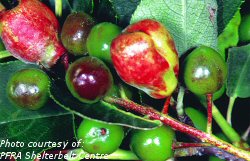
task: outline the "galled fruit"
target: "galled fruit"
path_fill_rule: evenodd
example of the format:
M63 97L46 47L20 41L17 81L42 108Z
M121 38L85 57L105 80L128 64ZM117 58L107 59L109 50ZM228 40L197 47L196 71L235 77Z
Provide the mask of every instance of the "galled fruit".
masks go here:
M44 67L48 68L55 64L56 62L65 51L65 49L60 42L58 36L59 24L53 12L44 4L37 0L20 0L18 6L10 10L1 13L0 18L0 29L1 37L5 45L6 49L10 51L13 56L25 62L42 64Z
M174 42L166 28L160 23L156 21L150 19L146 19L138 22L129 26L125 29L123 33L113 40L111 46L111 55L114 66L117 72L122 79L127 83L145 92L152 97L158 99L164 98L171 95L175 89L178 82L177 78L179 71L179 64L178 55L175 47Z

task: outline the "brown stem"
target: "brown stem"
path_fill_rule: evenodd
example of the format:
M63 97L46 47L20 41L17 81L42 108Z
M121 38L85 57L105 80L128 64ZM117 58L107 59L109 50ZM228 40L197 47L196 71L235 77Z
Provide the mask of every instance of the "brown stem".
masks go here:
M159 120L164 124L172 127L172 128L184 133L191 135L199 139L203 142L205 142L224 150L240 158L242 158L246 160L250 160L250 153L241 149L238 148L226 142L219 139L213 135L204 132L196 129L188 125L184 124L173 118L167 115L163 115L154 109L149 107L145 107L134 102L129 100L125 100L120 98L109 97L105 97L104 100L105 101L112 104L116 104L123 107L127 110L132 110L139 113L143 115L148 115L149 118L155 120Z
M187 143L181 142L177 142L172 145L172 149L175 149L173 150L178 149L184 148L197 147L207 147L212 146L210 144L206 143Z
M205 147L205 146L203 147L191 147L187 148L175 149L174 154L175 157L181 157L194 156L209 155L209 156L213 155L223 160L238 161L245 161L245 159L238 158L238 157L227 152L226 152L223 150L216 147L209 146Z
M168 114L170 102L171 100L171 96L167 97L162 110L162 114Z
M211 134L212 132L212 94L208 94L206 95L207 99L207 133Z

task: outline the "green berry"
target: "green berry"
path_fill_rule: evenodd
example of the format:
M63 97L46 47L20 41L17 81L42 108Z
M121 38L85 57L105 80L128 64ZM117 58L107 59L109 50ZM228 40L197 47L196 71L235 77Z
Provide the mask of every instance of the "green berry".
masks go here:
M28 69L25 69L18 71L12 75L8 82L7 87L7 91L8 97L13 104L19 107L27 109L36 110L44 106L47 101L49 97L48 91L49 89L50 81L48 76L42 71L38 69L32 68Z
M172 157L173 157L172 144L175 134L173 130L170 127L166 126L162 126L151 130L139 130L133 131L131 139L130 146L131 150L137 155L137 157L144 161L164 161Z
M82 123L80 125L77 131L77 137L80 142L81 140L81 145L84 150L89 153L96 154L96 153L103 154L108 154L112 153L118 149L124 137L124 132L122 127L121 126L109 124L97 121L86 119L84 119Z
M186 85L190 91L197 95L202 95L215 93L217 91L223 86L226 79L227 73L227 67L225 62L219 53L213 49L209 47L203 46L197 48L189 54L185 60L184 65L184 80Z
M121 32L121 28L118 26L114 24L107 22L103 22L101 23L96 25L92 28L90 33L87 39L87 49L90 55L93 56L97 57L107 63L112 63L111 59L110 50L110 46L113 39L118 36Z

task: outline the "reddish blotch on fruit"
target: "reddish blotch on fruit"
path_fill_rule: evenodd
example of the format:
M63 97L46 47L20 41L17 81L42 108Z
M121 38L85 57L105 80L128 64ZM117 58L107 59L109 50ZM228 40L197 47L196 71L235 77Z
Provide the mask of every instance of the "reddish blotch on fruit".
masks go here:
M124 30L122 34L113 40L111 46L111 54L113 63L116 70L119 75L125 82L142 90L152 97L159 99L164 98L171 95L175 89L177 85L178 81L177 79L179 71L179 61L177 52L175 46L174 42L170 34L165 27L161 23L154 20L149 19L145 19L129 26Z
M13 56L25 62L31 63L35 63L40 64L47 68L53 66L60 57L60 56L64 54L65 50L58 38L59 27L59 23L54 14L46 5L37 0L20 0L18 5L14 8L1 13L0 18L0 31L1 37L5 45L6 49L10 51Z

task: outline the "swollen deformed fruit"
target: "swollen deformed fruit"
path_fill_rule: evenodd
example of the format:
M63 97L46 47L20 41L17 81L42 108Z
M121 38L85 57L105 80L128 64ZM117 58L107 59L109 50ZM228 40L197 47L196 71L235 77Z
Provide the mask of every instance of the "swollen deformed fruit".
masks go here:
M175 138L175 134L173 130L169 127L165 126L163 126L150 130L139 130L133 131L131 139L130 146L131 150L137 155L137 157L143 161L165 161L170 158L173 157L172 143L174 138Z
M68 87L68 88L72 95L82 102L87 103L94 103L98 101L108 93L111 88L113 84L113 78L110 71L106 65L99 59L95 57L87 56L89 57L83 57L77 60L70 65L66 73L66 83Z
M184 80L186 85L190 91L197 95L213 94L217 91L223 86L226 79L227 73L227 67L225 62L219 53L213 49L209 47L204 46L200 46L191 52L187 57L184 62Z
M49 89L50 81L48 76L44 72L39 69L31 68L27 69L25 69L18 71L12 75L8 82L7 87L7 93L8 97L13 104L19 107L32 110L36 110L44 106L47 101L49 97L48 91Z
M54 65L60 57L60 56L64 54L65 50L63 46L60 42L58 37L59 25L58 21L55 16L53 12L44 4L37 0L20 0L18 5L14 8L1 13L0 18L0 32L2 40L5 45L6 49L10 51L13 56L25 62L30 63L34 63L41 64L45 67L48 68Z
M150 96L157 99L164 98L171 95L175 89L178 82L177 78L179 71L179 63L178 56L177 52L175 48L174 42L166 28L160 23L154 20L146 19L133 24L127 27L123 32L123 33L113 40L111 46L111 57L115 68L122 80L131 85L145 92Z
M81 145L84 150L89 153L95 154L99 153L100 154L108 154L112 153L119 148L120 144L121 144L124 137L124 132L122 126L109 124L92 120L86 119L84 119L82 123L80 125L77 131L77 137L80 142L81 140Z
M62 42L66 49L71 53L75 55L83 55L87 53L87 49L86 44L87 38L91 30L91 29L95 24L95 22L93 18L89 15L85 13L81 12L76 12L78 13L72 13L68 15L63 25L61 35Z

